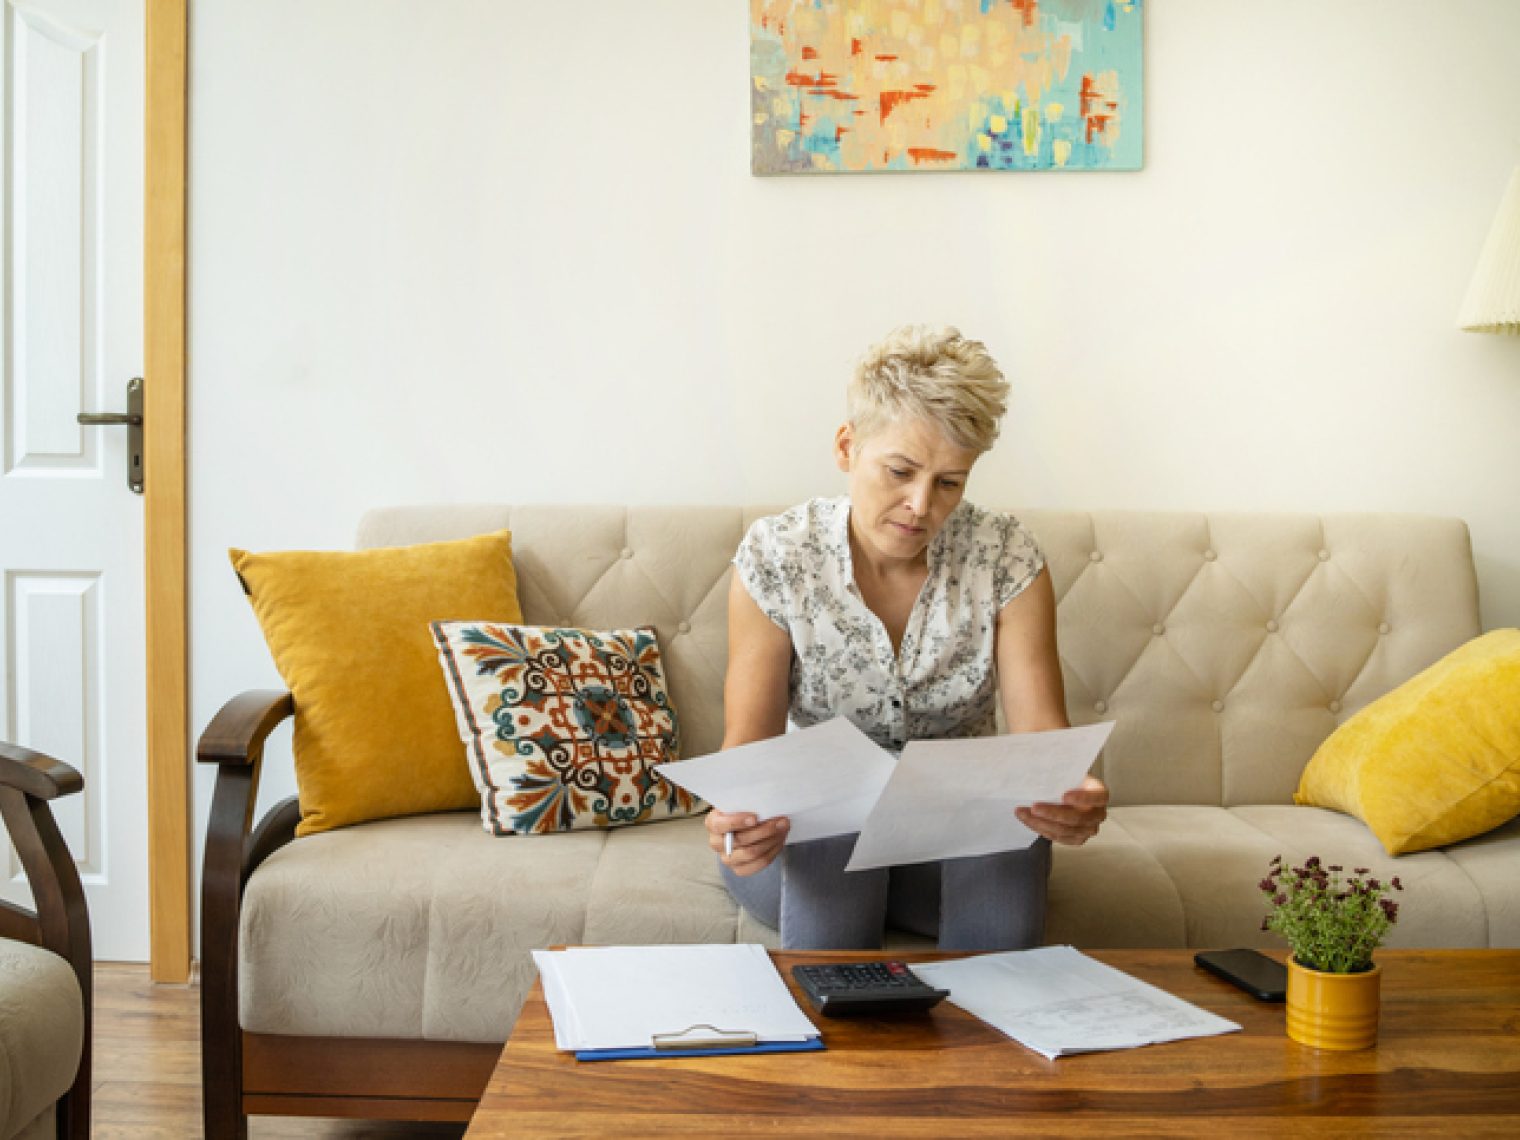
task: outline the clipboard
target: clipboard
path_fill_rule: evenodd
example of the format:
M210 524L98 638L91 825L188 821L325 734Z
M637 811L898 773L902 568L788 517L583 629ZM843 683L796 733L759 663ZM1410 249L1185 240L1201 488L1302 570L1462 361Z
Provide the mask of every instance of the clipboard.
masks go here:
M578 1061L675 1058L794 1052L816 1052L825 1048L821 1037L792 1041L759 1041L754 1032L725 1030L706 1024L698 1024L676 1032L653 1035L648 1048L584 1050L574 1052Z
M632 947L587 947L531 952L542 977L544 997L553 1022L556 1046L583 1061L820 1051L824 1047L817 1027L801 1011L764 948L753 944L699 944Z

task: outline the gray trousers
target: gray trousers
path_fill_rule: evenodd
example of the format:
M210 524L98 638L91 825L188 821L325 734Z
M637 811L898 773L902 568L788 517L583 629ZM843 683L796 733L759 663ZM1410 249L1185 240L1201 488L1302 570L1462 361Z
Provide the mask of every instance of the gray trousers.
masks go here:
M760 874L741 878L720 863L725 884L737 902L759 922L779 928L784 949L880 949L887 924L937 940L940 949L986 951L1030 948L1042 943L1051 855L1049 841L1042 838L1027 850L864 871L844 872L857 836L851 835L790 845Z

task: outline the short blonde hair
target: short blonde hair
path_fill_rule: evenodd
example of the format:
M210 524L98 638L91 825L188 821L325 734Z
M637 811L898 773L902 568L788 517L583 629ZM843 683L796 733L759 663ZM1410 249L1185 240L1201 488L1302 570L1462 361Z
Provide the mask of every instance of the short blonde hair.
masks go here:
M951 326L908 325L899 328L861 357L848 388L848 417L858 436L864 437L888 423L904 418L925 420L935 424L958 446L985 453L998 438L1000 421L1006 410L1009 384L983 344L965 337Z

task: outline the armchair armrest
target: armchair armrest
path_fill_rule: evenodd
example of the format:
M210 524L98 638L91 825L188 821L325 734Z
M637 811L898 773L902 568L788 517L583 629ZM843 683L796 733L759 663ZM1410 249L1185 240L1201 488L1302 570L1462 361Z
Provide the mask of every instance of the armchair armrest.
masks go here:
M91 955L87 908L77 868L49 808L50 800L82 790L82 777L72 766L46 755L10 743L0 742L0 814L29 881L36 908L35 912L6 903L0 916L0 932L44 947L69 960L88 995Z
M66 960L75 975L83 1001L84 1048L74 1084L58 1108L59 1136L84 1137L88 1135L91 1076L92 981L93 955L88 911L78 869L53 817L49 802L61 796L77 793L84 787L81 775L71 766L49 756L13 744L0 742L0 816L27 876L36 912L10 903L0 903L0 934L43 947Z
M5 742L0 742L0 786L10 787L37 799L48 800L80 791L84 787L80 773L69 765L44 754Z

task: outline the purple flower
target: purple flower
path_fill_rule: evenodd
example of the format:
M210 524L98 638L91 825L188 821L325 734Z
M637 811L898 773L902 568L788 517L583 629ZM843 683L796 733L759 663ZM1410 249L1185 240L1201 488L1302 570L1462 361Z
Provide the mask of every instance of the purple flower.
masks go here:
M1306 858L1302 866L1286 867L1280 855L1273 859L1266 877L1257 884L1269 902L1270 912L1262 923L1262 930L1274 931L1286 939L1294 956L1322 968L1345 969L1348 962L1366 962L1397 918L1399 906L1383 896L1387 890L1402 890L1402 882L1395 877L1389 884L1371 876L1370 868L1358 867L1348 876L1340 864L1327 864L1318 854Z

